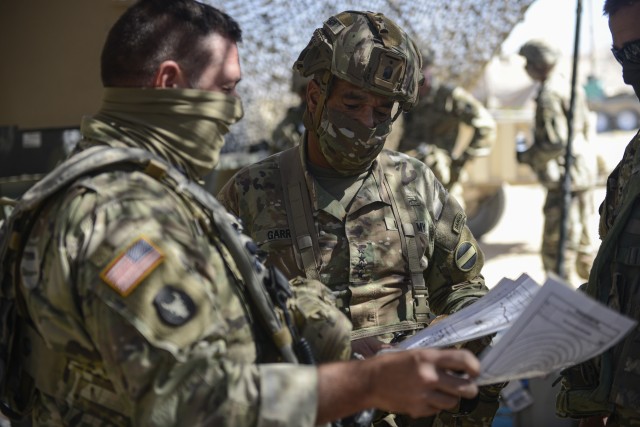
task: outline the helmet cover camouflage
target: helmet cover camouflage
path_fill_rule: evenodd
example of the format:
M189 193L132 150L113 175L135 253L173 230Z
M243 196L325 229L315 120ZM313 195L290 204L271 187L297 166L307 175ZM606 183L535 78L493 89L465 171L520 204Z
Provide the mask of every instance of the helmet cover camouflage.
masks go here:
M414 41L396 24L381 13L350 11L346 11L329 18L321 28L316 29L310 41L293 66L303 77L325 72L321 86L327 84L331 74L371 92L397 100L404 111L408 111L418 100L418 89L424 79L421 72L422 62L420 54Z
M559 58L560 52L548 43L542 40L535 39L529 41L522 46L519 51L519 55L523 56L529 62L541 66L547 67L555 65Z

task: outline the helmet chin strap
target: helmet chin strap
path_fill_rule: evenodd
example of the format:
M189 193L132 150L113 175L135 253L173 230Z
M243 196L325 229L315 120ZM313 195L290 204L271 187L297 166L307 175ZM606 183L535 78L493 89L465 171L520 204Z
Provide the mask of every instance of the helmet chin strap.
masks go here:
M313 118L312 127L313 131L317 133L318 126L319 126L329 90L333 75L327 70L325 70L321 78L319 83L320 89L320 93Z

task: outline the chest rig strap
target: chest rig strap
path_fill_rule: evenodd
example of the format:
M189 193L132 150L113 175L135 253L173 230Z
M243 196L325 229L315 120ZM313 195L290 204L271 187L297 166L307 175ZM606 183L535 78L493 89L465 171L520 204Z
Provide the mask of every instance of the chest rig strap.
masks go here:
M301 164L300 154L300 145L291 149L281 152L278 159L284 199L297 265L304 271L307 278L319 280L320 251L315 226L312 207Z
M424 250L416 234L415 227L417 220L415 209L410 206L399 182L394 174L384 174L384 167L379 167L379 179L387 193L391 202L391 207L398 227L403 253L406 254L409 266L416 321L425 324L429 324L431 311L428 302L428 290L425 283L423 272L426 268L420 261L423 256ZM380 158L390 163L394 162L384 151Z

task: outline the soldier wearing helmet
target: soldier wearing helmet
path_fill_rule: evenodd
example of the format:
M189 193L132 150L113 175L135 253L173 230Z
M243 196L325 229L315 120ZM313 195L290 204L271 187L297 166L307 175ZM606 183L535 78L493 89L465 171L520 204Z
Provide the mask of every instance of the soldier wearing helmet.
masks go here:
M349 320L335 307L331 293L320 282L298 278L289 282L273 268L264 268L255 244L241 232L240 224L197 183L215 167L225 132L242 116L242 105L235 88L242 76L238 48L243 33L237 23L224 12L194 0L139 0L125 11L110 30L102 52L103 103L97 114L82 119L82 138L73 156L28 190L0 229L0 408L13 425L54 426L106 425L113 426L316 426L374 406L424 416L455 405L459 396L475 397L479 362L468 350L415 349L357 361L334 361L351 355ZM316 366L302 365L298 361L323 363ZM449 372L464 371L464 377Z
M529 165L536 172L539 182L548 190L543 208L544 220L541 254L545 271L557 272L558 252L560 236L561 214L564 197L561 184L565 171L565 160L568 134L571 84L557 69L556 65L560 57L559 51L545 41L537 39L533 39L524 44L518 53L526 59L525 70L532 79L540 84L536 99L536 109L532 143L528 150L518 153L518 161ZM593 187L597 176L597 162L595 154L588 141L589 129L588 109L585 91L581 88L576 88L573 116L573 159L570 170L571 182L571 197L565 257L565 278L577 285L587 278L593 261L592 239L589 227L592 210Z
M291 92L295 93L299 98L298 104L288 108L284 118L278 124L272 133L270 144L270 152L276 153L297 145L304 131L303 117L306 110L306 90L307 84L310 79L302 76L293 70L291 81Z
M489 155L492 146L496 137L496 123L488 110L472 95L462 87L440 81L433 74L435 52L426 46L421 49L423 61L422 72L425 78L425 83L420 89L420 99L415 108L405 115L404 127L398 150L416 157L427 164L446 188L462 202L462 187L460 181L464 166L468 160ZM454 155L462 124L471 128L472 134L468 141L460 141L465 144L462 153Z
M485 257L466 224L466 215L456 200L451 197L425 164L405 154L382 149L398 114L411 110L418 100L418 91L422 81L420 54L413 40L389 18L380 13L349 11L330 17L317 29L293 66L302 76L312 77L306 92L305 132L300 144L240 170L221 190L217 198L246 224L246 231L266 254L268 263L278 266L289 279L298 275L318 279L331 289L339 307L353 323L352 346L355 352L367 356L426 327L435 316L453 313L481 298L487 291L481 272ZM498 405L495 394L488 423L470 421L469 425L488 425ZM407 419L400 415L388 415L391 425L404 424ZM477 351L488 343L475 341Z

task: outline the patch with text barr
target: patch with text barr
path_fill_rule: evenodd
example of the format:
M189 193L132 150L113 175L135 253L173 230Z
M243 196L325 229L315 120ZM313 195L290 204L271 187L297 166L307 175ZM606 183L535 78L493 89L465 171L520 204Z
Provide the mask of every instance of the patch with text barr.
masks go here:
M475 245L471 242L467 241L464 241L459 244L455 250L455 262L457 267L462 271L466 272L471 270L476 265L478 258L478 251Z
M164 256L160 250L147 239L143 237L139 237L113 260L107 266L100 274L100 277L117 292L122 296L127 296L163 261Z

